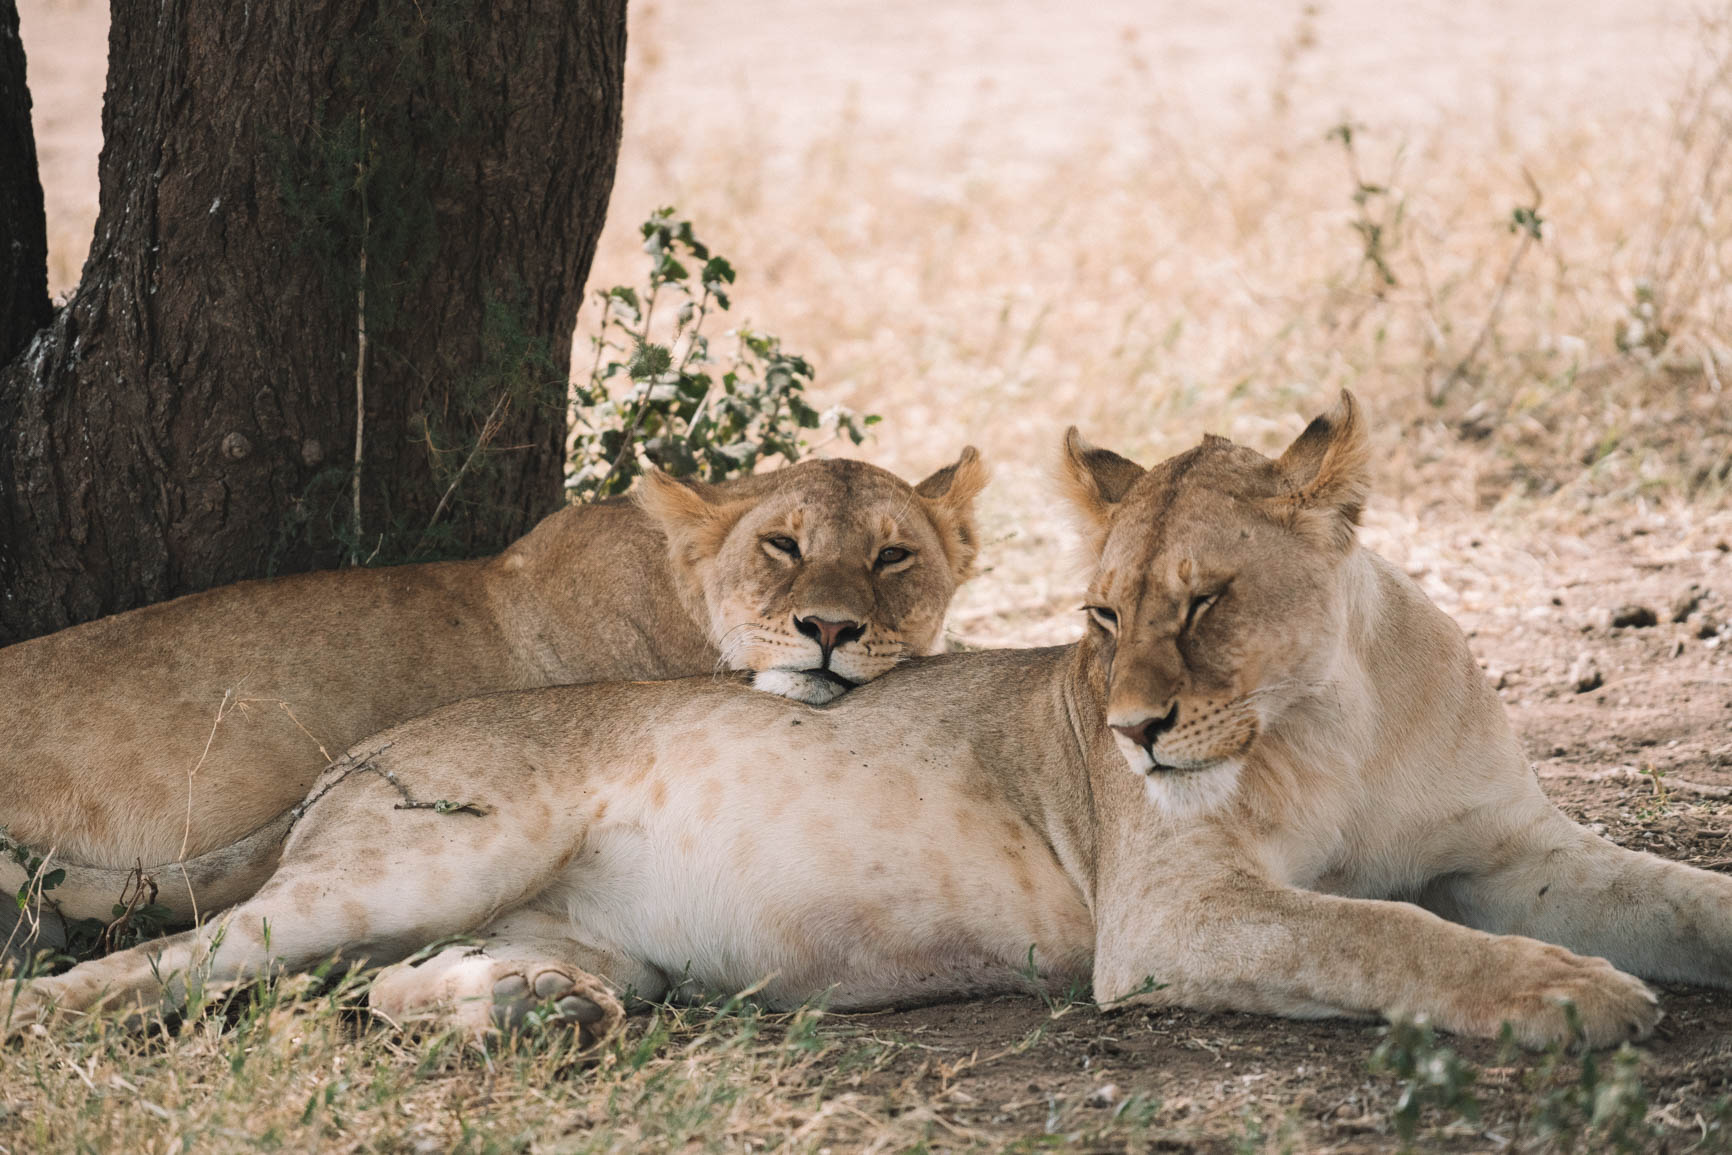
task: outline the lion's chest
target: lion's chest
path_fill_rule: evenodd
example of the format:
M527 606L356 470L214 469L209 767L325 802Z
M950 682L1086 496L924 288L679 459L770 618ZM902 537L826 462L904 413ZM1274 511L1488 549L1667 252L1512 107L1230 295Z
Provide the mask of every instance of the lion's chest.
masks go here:
M1038 963L1067 980L1085 975L1092 950L1092 924L1079 895L1036 833L999 804L964 794L937 772L914 773L883 761L841 768L791 755L737 762L724 757L623 788L566 873L560 895L579 936L614 948L706 989L734 991L763 982L768 1001L783 1005L826 994L834 1007L875 1005L1003 988L1021 983L1031 945Z

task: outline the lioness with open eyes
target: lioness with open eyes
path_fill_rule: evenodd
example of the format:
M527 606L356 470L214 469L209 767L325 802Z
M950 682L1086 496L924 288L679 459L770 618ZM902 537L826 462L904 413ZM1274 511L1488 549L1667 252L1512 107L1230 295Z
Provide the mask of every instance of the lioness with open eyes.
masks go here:
M819 709L711 681L556 688L461 702L357 744L313 789L269 883L218 923L21 986L10 1029L76 1010L180 999L189 973L224 980L343 955L388 962L449 934L475 938L384 971L370 993L381 1013L492 1030L540 1008L598 1038L620 1020L623 993L659 998L687 979L710 990L755 987L775 1007L823 996L836 1009L902 1004L1024 986L1028 960L1054 988L1091 977L1096 999L1310 1016L1424 1015L1451 1031L1491 1037L1507 1022L1528 1046L1569 1038L1568 1000L1594 1046L1647 1034L1660 1012L1639 976L1732 985L1732 879L1617 847L1570 822L1545 799L1460 632L1403 574L1356 544L1354 527L1368 490L1366 430L1346 393L1275 461L1217 438L1148 470L1068 435L1065 474L1096 556L1086 636L1070 647L948 655L914 662Z
M681 677L727 668L751 672L759 690L820 703L939 643L946 608L977 555L971 506L986 477L973 448L914 488L875 465L849 460L813 460L719 485L679 482L653 471L629 498L564 508L495 559L319 573L234 585L119 615L0 650L0 828L68 874L48 895L63 918L108 917L137 863L159 886L157 901L185 920L248 895L270 871L292 808L330 760L326 753L437 706L488 692L582 681ZM21 867L0 861L0 888L10 895L25 881ZM41 923L51 944L60 922L50 916Z

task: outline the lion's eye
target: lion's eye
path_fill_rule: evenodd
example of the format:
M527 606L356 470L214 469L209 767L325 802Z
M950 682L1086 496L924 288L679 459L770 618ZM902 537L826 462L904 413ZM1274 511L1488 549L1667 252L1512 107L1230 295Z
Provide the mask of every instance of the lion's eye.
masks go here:
M783 535L776 535L764 539L764 544L769 547L784 554L793 559L798 560L801 555L799 545L793 538Z
M1095 605L1085 605L1085 609L1093 622L1107 633L1116 635L1118 627L1118 617L1114 611L1106 607Z
M1217 590L1209 593L1192 597L1187 608L1185 623L1185 628L1190 629L1198 619L1205 612L1219 599L1221 591Z
M912 555L912 550L900 547L885 547L879 551L875 563L879 567L884 567L894 565L906 559Z

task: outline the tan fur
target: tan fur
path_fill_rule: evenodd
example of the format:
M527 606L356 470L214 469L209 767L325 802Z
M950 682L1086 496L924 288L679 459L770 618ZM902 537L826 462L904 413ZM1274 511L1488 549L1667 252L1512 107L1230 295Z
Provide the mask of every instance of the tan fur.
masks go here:
M1593 1046L1645 1035L1660 1015L1651 992L1632 974L1732 986L1732 880L1610 845L1567 821L1544 800L1458 629L1403 576L1339 532L1363 501L1363 428L1347 398L1327 426L1280 463L1216 439L1121 484L1129 462L1070 442L1078 490L1104 527L1089 634L1075 647L949 655L911 663L819 710L711 681L554 688L458 703L361 743L320 780L269 884L214 925L22 986L8 1030L95 1007L175 1001L188 976L221 981L343 954L398 960L442 935L476 933L481 941L385 971L373 997L393 1012L485 1030L522 1016L526 983L545 970L552 1008L599 1031L618 1021L615 1005L585 990L662 997L684 981L713 991L756 987L774 1007L820 997L837 1009L898 1004L1025 986L1030 958L1041 982L1058 987L1090 974L1101 1003L1147 1002L1297 1015L1424 1015L1448 1030L1492 1036L1505 1021L1530 1046L1568 1038L1567 999ZM441 798L473 809L439 814Z
M1146 797L1139 827L1123 829L1119 853L1140 857L1145 844L1164 846L1159 869L1141 878L1105 872L1095 914L1122 931L1095 959L1096 994L1122 995L1149 973L1176 976L1154 1001L1301 1015L1339 1013L1425 1014L1449 1030L1486 1035L1508 1020L1524 1043L1539 1043L1563 1033L1562 997L1575 1001L1592 1043L1645 1033L1659 1016L1651 994L1633 975L1732 986L1732 879L1619 848L1570 822L1545 799L1460 632L1403 574L1356 544L1352 534L1368 493L1368 439L1359 406L1347 392L1275 462L1218 438L1151 469L1107 508L1087 511L1110 522L1091 589L1088 639L1121 766L1109 789L1120 798ZM1066 465L1083 489L1102 461L1071 451Z
M687 484L652 474L638 499L565 508L493 560L311 574L226 587L120 615L0 650L0 828L70 872L50 895L67 918L107 917L135 863L157 881L161 901L183 916L242 899L269 872L290 808L335 753L370 733L450 701L494 691L573 682L686 676L728 668L758 671L771 691L820 700L840 691L834 682L802 672L821 665L820 644L798 632L793 621L814 614L861 622L864 636L836 647L830 667L860 683L939 643L944 612L970 561L954 551L957 534L972 538L971 508L986 472L973 448L915 489L881 469L853 460L812 461L723 485ZM801 560L767 556L761 538L800 521ZM906 546L911 556L892 568L873 564L886 545ZM14 893L25 875L9 860L0 866L0 888Z

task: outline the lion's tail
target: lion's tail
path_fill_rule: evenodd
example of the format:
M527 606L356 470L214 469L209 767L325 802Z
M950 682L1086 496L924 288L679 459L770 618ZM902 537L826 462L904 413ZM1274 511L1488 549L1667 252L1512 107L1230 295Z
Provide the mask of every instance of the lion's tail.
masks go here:
M94 918L106 924L116 919L115 909L138 894L140 881L144 884L139 904L149 900L154 885L156 906L167 908L166 925L182 927L252 896L275 869L295 812L287 810L228 846L189 859L122 869L80 863L54 856L45 865L45 872L64 870L64 878L41 896L47 901L20 907L13 899L30 879L23 868L9 858L0 859L0 939L6 958L19 958L44 949L65 947L67 924Z

